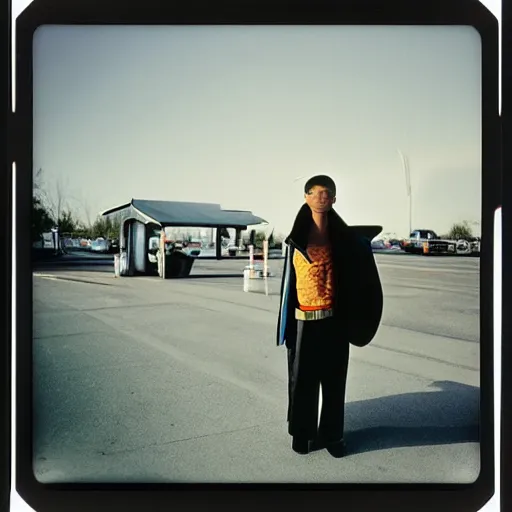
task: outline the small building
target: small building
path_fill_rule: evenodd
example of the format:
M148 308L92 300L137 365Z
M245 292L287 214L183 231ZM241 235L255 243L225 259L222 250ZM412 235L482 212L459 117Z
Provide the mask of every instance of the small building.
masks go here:
M165 237L165 228L172 227L203 228L216 228L216 252L215 259L222 260L221 247L221 238L226 229L231 228L236 230L236 241L240 238L241 233L250 226L269 224L265 220L248 211L222 209L220 204L210 203L146 200L133 199L129 202L102 212L102 216L120 218L119 242L121 263L121 275L159 275L163 277L185 277L189 274L196 257L180 247L176 247Z

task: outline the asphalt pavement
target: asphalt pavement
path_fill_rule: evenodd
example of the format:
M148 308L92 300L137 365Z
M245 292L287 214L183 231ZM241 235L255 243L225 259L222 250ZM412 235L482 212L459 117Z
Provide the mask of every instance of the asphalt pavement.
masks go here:
M197 261L190 279L162 280L156 277L114 278L111 260L95 265L41 266L34 271L34 346L35 436L34 471L40 482L365 482L388 483L474 482L479 472L478 421L479 387L479 259L473 258L418 257L377 254L376 258L386 297L382 324L370 347L352 348L347 392L346 423L347 457L335 460L324 449L303 457L292 452L286 426L287 387L286 350L274 346L282 260L271 260L267 296L263 281L254 281L255 290L244 294L241 276L245 261Z

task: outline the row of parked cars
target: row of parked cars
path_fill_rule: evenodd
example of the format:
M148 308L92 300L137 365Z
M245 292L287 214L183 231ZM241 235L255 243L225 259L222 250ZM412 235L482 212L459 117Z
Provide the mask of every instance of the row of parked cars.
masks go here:
M408 253L427 255L480 255L480 237L473 237L470 239L450 240L441 238L432 230L417 229L413 231L407 239L403 239L377 240L372 242L372 248L375 249L401 250Z
M108 239L101 237L94 239L64 238L60 241L65 249L78 249L85 250L97 253L115 253L119 252L119 242L115 239Z
M469 239L461 239L457 240L443 239L437 235L433 230L416 230L411 233L410 239L404 240L402 249L406 252L427 255L433 254L456 255L479 255L480 251L480 245L481 241L480 237L472 237Z

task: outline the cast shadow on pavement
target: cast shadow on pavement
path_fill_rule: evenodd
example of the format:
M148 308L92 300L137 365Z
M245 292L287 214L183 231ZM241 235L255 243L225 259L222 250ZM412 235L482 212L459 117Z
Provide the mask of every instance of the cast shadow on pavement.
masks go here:
M480 390L476 387L449 381L439 381L429 385L439 391L408 393L348 403L346 403L345 415L347 455L399 447L443 445L459 443L479 442L479 408Z

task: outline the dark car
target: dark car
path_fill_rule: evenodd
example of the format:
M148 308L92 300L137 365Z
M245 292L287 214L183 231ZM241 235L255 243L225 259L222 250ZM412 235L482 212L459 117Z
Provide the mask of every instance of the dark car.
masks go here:
M456 242L452 240L442 240L433 230L420 229L413 231L408 239L404 240L402 247L403 250L408 253L414 253L427 255L436 254L441 254L448 255L457 253L456 248Z
M119 241L118 239L112 239L110 240L109 241L109 248L108 252L111 253L116 254L120 252Z

